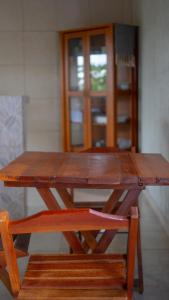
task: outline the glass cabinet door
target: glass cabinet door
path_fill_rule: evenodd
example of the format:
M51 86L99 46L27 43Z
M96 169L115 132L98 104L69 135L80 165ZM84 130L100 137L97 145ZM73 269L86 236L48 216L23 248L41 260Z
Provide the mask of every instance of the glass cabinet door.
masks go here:
M116 130L117 138L117 144L118 148L123 149L130 149L132 145L131 144L131 113L131 103L132 105L131 97L131 93L132 73L132 69L129 67L122 64L123 65L117 65L117 92L116 113L117 131Z
M93 32L89 37L89 68L90 75L89 73L90 81L90 103L91 125L91 146L96 147L102 147L106 146L107 132L107 97L106 93L107 87L107 53L106 36L104 32L97 33Z
M115 49L116 87L116 130L117 146L121 149L131 149L132 143L136 143L136 137L134 142L134 135L133 137L134 129L133 127L134 121L136 125L136 111L134 111L134 107L133 103L135 102L135 90L136 78L134 79L136 75L136 55L135 57L136 49L136 29L134 26L117 24L115 26Z
M98 96L99 97L91 97L91 107L92 133L92 146L95 147L102 147L106 146L106 128L107 124L106 105L106 97L102 97Z
M63 142L65 151L80 151L92 147L117 147L121 149L128 150L133 146L137 146L138 140L138 110L138 57L137 52L138 28L135 26L115 23L111 25L96 26L92 28L85 28L74 30L70 30L60 33L62 50L61 57L62 73L61 71L62 85L61 89L63 108Z
M81 97L70 97L69 102L70 100L70 124L71 122L70 130L70 134L71 146L76 147L83 147L84 145L84 137L83 124L84 120L83 117L84 113L83 102L83 98Z
M68 75L67 81L68 83L68 89L67 98L69 110L69 142L71 150L79 149L84 147L84 83L85 79L84 70L84 62L83 37L72 37L67 40L68 63L67 61Z
M69 70L68 75L69 73L69 90L72 91L80 91L84 90L84 58L83 51L82 38L73 38L68 41L68 55L69 53L68 60L68 66Z
M107 68L107 62L106 43L106 39L104 34L100 34L98 35L94 35L90 36L90 81L91 91L95 91L97 92L106 90Z

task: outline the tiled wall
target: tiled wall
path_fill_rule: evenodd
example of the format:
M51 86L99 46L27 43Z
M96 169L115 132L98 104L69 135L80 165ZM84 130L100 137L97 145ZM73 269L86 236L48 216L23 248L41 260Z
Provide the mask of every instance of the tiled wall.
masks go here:
M35 150L54 151L61 150L60 117L59 76L59 60L58 31L63 30L113 22L131 23L131 0L0 0L0 95L23 95L27 96L29 100L26 105L26 146L28 150Z

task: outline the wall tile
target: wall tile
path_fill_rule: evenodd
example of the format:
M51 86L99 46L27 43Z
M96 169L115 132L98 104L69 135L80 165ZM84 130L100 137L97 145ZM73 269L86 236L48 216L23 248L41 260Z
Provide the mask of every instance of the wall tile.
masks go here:
M26 68L26 95L33 98L40 97L45 98L43 97L52 98L56 98L57 96L57 73L56 66L48 65L27 65Z
M4 66L0 65L0 94L3 95L24 95L24 67L22 66L11 66L13 65L7 66L8 65Z
M70 0L72 1L66 0L61 0L56 2L58 2L58 11L60 12L57 17L58 19L58 30L65 30L73 28L79 28L92 25L91 24L91 12L89 8L89 4L90 0Z
M9 64L7 65L14 64L23 64L23 33L21 32L1 32L0 30L0 64Z
M119 22L123 23L132 21L128 19L128 11L132 9L131 8L130 5L126 5L130 2L129 1L123 0L117 0L119 1L113 0L103 0L105 1L99 0L93 0L89 2L89 10L91 14L91 17L92 25L102 24L106 24L115 22ZM124 10L125 8L125 12L124 14Z
M57 2L59 1L53 0L28 0L30 1L24 0L24 29L27 31L31 31L33 30L37 31L56 30L58 22L58 15Z
M24 26L25 30L36 30L40 31L47 30L61 30L69 28L89 25L90 19L90 13L88 9L88 0L57 0L59 1L53 0L39 0L33 1L35 0L28 0L30 1L24 0L24 13L25 17L24 22L25 20Z
M31 98L26 105L26 125L27 131L32 132L39 130L38 131L60 130L60 103L54 98L33 99Z
M25 63L28 64L56 64L57 57L58 53L58 35L54 32L25 32L24 35L24 43Z
M39 131L36 131L32 132L28 132L27 137L27 150L32 151L61 151L61 139L60 132L56 131L42 131L44 132Z
M0 30L19 31L23 29L23 21L22 0L0 0Z

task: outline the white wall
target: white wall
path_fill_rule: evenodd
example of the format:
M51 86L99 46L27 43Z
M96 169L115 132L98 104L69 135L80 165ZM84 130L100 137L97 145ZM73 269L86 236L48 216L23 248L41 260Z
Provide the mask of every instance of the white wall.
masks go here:
M133 11L134 23L140 26L140 77L139 83L140 83L139 91L140 95L140 127L141 131L140 138L140 144L142 152L157 152L162 153L169 161L169 0L133 0ZM153 197L151 201L169 233L169 187L162 187L160 188L153 188L150 190Z
M27 149L32 150L55 151L61 150L60 121L59 73L59 60L58 31L62 30L115 22L130 23L132 18L131 13L131 0L0 0L0 95L23 95L27 96L29 100L26 106L26 135ZM35 194L33 190L29 190L28 199L29 206L38 206L40 202Z

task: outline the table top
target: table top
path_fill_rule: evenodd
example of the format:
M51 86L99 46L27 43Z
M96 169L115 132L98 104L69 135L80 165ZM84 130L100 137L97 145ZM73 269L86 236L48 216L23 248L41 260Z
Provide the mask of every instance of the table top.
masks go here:
M162 155L158 154L123 153L74 153L40 152L25 152L4 168L0 170L0 180L5 182L5 185L16 186L32 186L45 185L53 187L59 185L78 187L99 187L104 188L116 186L128 186L130 185L138 187L149 185L169 185L169 163Z

